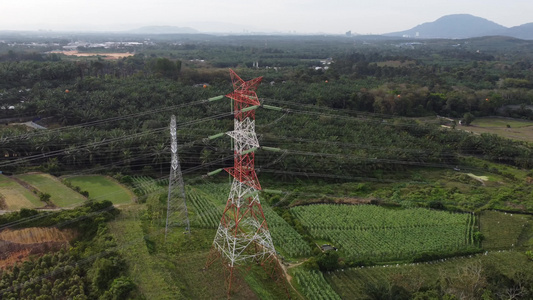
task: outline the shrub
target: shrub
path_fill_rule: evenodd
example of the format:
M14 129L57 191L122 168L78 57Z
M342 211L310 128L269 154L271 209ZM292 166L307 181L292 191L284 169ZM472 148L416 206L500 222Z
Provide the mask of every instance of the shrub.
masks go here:
M51 195L48 193L39 193L39 197L40 201L47 203L50 201Z
M319 267L321 271L331 271L336 270L339 266L339 256L337 252L333 251L328 251L324 253L323 253L318 257L317 262Z

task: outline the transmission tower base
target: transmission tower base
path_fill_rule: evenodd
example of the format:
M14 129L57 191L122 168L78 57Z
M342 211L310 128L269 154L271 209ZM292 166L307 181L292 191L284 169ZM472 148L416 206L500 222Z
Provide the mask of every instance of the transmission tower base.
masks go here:
M243 275L244 278L251 270L251 266L246 267L244 266L233 266L222 258L222 255L214 246L210 251L206 260L206 264L203 270L208 271L213 264L220 260L224 274L226 291L228 299L230 299L233 292L234 283L239 274ZM287 280L285 271L283 269L282 264L277 257L271 257L267 259L254 261L256 265L261 267L271 280L281 287L282 287L288 299L290 299L289 285ZM241 268L245 268L244 272L242 272Z

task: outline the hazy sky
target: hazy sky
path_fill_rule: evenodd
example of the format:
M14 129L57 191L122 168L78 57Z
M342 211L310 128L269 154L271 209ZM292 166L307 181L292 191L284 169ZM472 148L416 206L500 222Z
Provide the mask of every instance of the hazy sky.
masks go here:
M243 0L62 0L0 0L0 30L36 30L40 29L63 30L125 30L147 25L165 25L188 26L202 30L209 29L204 25L196 22L221 22L241 25L233 29L240 33L245 29L251 31L255 30L306 33L343 33L350 30L354 33L367 34L371 33L376 34L406 30L425 22L430 22L449 14L466 13L485 18L507 27L533 22L533 0L406 0L273 0L267 1ZM223 27L219 25L210 29L212 32Z

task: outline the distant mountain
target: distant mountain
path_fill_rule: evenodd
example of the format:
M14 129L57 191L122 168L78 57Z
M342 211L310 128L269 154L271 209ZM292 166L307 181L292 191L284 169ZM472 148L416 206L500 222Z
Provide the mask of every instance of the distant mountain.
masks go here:
M513 37L521 39L533 40L533 23L529 23L518 26L512 27L507 29L503 32L500 34Z
M483 18L467 14L455 14L442 17L433 22L424 23L406 31L397 32L386 34L384 36L404 36L426 38L467 38L484 36L505 33L508 28Z
M200 33L197 30L189 27L166 26L147 26L136 29L128 31L131 33L152 34L182 34L184 33L189 34Z

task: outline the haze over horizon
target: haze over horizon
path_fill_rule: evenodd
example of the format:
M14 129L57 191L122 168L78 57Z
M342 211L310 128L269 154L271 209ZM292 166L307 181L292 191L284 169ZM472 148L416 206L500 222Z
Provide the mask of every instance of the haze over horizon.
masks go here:
M511 27L533 22L533 0L516 0L511 4L502 0L436 1L406 0L401 2L390 0L365 1L335 0L327 2L315 0L306 0L237 1L233 0L220 1L210 0L188 1L154 0L150 1L130 0L126 1L80 0L19 0L0 3L0 30L43 30L66 31L118 31L129 30L145 26L171 26L190 27L205 32L246 32L315 33L342 34L348 31L360 34L381 34L409 29L426 22L431 22L443 16L451 14L469 14L490 20L507 27ZM219 22L229 24L225 28Z

